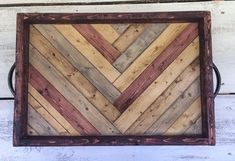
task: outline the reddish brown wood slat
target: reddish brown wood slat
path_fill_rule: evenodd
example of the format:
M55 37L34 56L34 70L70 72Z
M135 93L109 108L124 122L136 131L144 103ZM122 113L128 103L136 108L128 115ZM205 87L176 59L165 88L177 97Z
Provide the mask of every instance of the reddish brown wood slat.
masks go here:
M98 135L100 134L84 117L80 112L76 110L76 108L67 101L47 80L30 64L29 65L29 81L32 86L52 105L63 117L65 117L68 122L80 133L84 135L88 134L90 135L94 134Z
M73 25L78 32L82 35L83 35L85 39L97 49L110 63L113 63L121 53L116 49L98 32L89 24L75 24L77 25Z
M141 95L148 86L163 72L177 57L197 36L198 34L198 25L196 24L190 24L190 25L186 27L174 41L156 58L141 74L137 79L133 81L131 85L124 91L114 103L114 104L121 112L125 111L128 106L134 102L136 98Z

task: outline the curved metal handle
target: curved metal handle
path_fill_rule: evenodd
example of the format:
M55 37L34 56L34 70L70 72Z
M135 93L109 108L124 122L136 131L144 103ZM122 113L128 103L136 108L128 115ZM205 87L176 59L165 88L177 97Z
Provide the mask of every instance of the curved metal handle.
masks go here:
M15 68L15 62L11 67L8 74L8 86L13 96L15 96L15 89L14 89L12 81L13 75Z
M219 71L216 65L213 63L213 68L215 72L216 78L217 83L216 88L214 92L214 96L215 98L218 94L220 90L221 86L221 76ZM15 62L11 67L8 74L8 86L10 90L14 97L15 93L15 90L13 86L12 80L13 76L13 73L15 69Z
M218 94L220 90L221 86L221 76L219 71L216 65L213 63L213 67L215 74L217 83L216 86L214 93L214 97L216 97Z

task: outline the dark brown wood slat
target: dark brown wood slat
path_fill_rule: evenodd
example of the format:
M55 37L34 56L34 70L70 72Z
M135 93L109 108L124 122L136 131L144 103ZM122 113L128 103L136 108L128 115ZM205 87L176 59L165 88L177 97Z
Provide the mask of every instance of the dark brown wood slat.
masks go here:
M66 118L66 119L75 129L79 131L80 134L87 135L85 134L94 135L100 135L100 134L80 113L80 112L76 110L76 108L67 101L47 80L30 64L29 65L29 81L32 86L52 105L56 110L60 112L62 116Z
M83 35L85 39L97 49L110 63L113 63L121 53L110 44L102 35L98 32L89 24L75 24L77 25L73 25L76 30L82 35Z
M126 110L130 104L132 104L138 96L140 96L143 91L159 76L180 54L197 36L198 34L198 25L194 23L186 27L180 35L162 52L141 74L122 94L114 103L115 106L122 112Z

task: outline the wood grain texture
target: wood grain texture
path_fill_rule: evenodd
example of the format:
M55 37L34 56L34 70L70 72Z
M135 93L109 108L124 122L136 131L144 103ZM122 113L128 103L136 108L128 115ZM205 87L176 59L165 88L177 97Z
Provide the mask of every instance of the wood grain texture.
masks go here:
M27 131L28 135L32 135L36 136L39 135L38 132L29 125L27 127Z
M145 132L160 116L164 114L164 113L175 101L182 93L184 91L188 88L195 79L199 77L200 70L198 60L196 59L193 63L188 66L175 80L148 108L128 129L125 133L128 134L141 134Z
M119 78L115 80L114 85L116 87L122 92L142 73L148 66L148 65L152 63L155 58L158 57L163 50L176 38L178 34L180 34L187 25L188 24L172 24L167 27L167 28L143 53L129 66L129 68L118 77Z
M34 98L29 94L28 96L28 100L31 107L40 114L42 118L48 122L57 132L60 135L68 135L68 132L59 124L60 123L56 121L54 117L50 115L42 105ZM30 119L29 122L31 121ZM42 122L41 124L43 124ZM40 122L39 123L40 125Z
M29 90L28 88L29 92L30 96L31 94L34 98L38 98L37 99L40 103L41 104L45 107L48 112L52 116L68 131L70 135L74 135L78 136L80 135L78 131L74 128L73 127L56 109L56 108L53 107L39 92L29 84L28 83Z
M113 43L119 36L119 35L115 29L113 29L111 25L107 24L92 24L93 27L104 37L105 37L105 38L109 43Z
M200 88L199 83L200 85L200 81L198 78L191 86L180 95L177 99L161 117L156 121L152 124L152 125L145 133L150 135L151 134L156 134L160 135L165 133L170 126L183 114L185 110L189 108L192 103L200 96ZM200 108L201 106L197 107Z
M121 35L129 26L129 24L112 24L111 26L115 29L117 33Z
M54 25L66 38L72 44L76 47L76 49L80 51L102 74L111 82L115 80L120 74L103 56L100 52L91 45L79 32L77 32L75 28L71 25Z
M53 67L51 67L51 71L54 72L60 71L64 76L68 80L73 84L76 89L80 91L92 104L96 106L99 111L111 121L113 121L118 117L120 113L119 112L108 100L112 98L107 95L110 93L115 94L115 91L112 91L112 87L109 91L100 93L82 74L63 57L60 53L55 50L52 50L54 54L50 54L51 48L53 48L52 46L48 45L44 45L39 42L35 42L36 44L37 49L41 51L41 52L47 59L56 69L53 70ZM42 41L48 43L46 44L50 44L51 43L49 42L41 36L39 34L37 31L33 30L34 34L36 39L37 37L37 41ZM44 33L43 29L39 31L43 31L44 35L49 35L46 37L51 37L53 32L49 34ZM53 35L54 38L59 39L54 33ZM105 82L103 86L100 82L101 87L106 85L106 83ZM49 26L47 26L48 30L51 31ZM42 28L44 27L42 26L38 26L38 28ZM107 99L102 95L104 95L109 98ZM107 89L102 89L103 92Z
M87 120L80 112L76 110L76 108L67 101L51 84L31 65L30 64L29 70L30 80L30 84L54 107L58 111L69 121L72 126L82 134L94 134L98 135L99 133ZM29 125L32 120L33 119L29 119Z
M121 116L116 120L114 124L117 126L120 131L125 132L138 118L154 101L157 97L159 97L164 90L171 84L186 67L198 57L199 53L198 39L195 39L181 54L170 66L166 69L164 71L140 96L139 98L135 100ZM190 58L188 55L190 52Z
M129 67L129 66L144 50L160 35L162 31L166 28L167 24L152 24L148 26L147 26L145 30L143 32L122 54L113 64L119 71L120 72L126 71L124 70Z
M88 41L111 63L113 63L121 53L116 49L98 32L90 25L88 24L76 24L78 25L73 25L87 40Z
M141 95L146 88L168 67L181 53L198 35L198 25L196 24L189 24L175 39L158 57L140 74L138 78L131 83L131 84L121 95L114 103L114 105L121 111L125 111L128 106L134 102L136 98Z
M185 112L184 112L164 134L167 135L178 135L182 134L183 131L185 133L183 134L188 134L188 133L187 129L192 128L193 125L197 124L197 120L200 124L200 121L198 121L201 115L201 99L200 97L196 99ZM201 128L202 126L199 124L198 128L193 127L195 130L193 133L194 134L200 134L202 133ZM191 133L189 133L189 134L193 134Z
M201 130L202 124L202 120L200 116L195 122L189 122L193 125L192 126L188 128L185 132L186 135L192 135L196 133L202 132L202 128Z
M103 134L110 133L114 134L118 134L119 132L97 109L78 91L77 91L75 87L58 72L51 72L53 69L46 59L42 57L39 53L34 50L30 51L33 53L30 57L30 62L39 72L43 74L43 75L50 83L51 84L53 83L54 88L56 88L67 101L75 107L75 108L84 116L80 118L86 118L92 125L96 127L99 132ZM63 107L67 107L65 104ZM105 126L100 126L100 125L104 125ZM56 81L53 80L58 80Z
M142 33L147 25L145 24L134 24L130 25L114 43L113 42L114 47L116 47L120 52L124 52L133 41Z
M47 121L42 118L40 114L36 112L34 108L32 108L29 104L28 111L28 120L30 120L29 125L34 129L36 129L37 133L43 136L47 135L51 136L49 135L58 135L58 133Z
M52 56L53 58L54 59L50 59L52 64L61 68L58 69L64 68L62 69L65 70L71 71L64 75L68 76L66 77L71 77L77 73L77 75L79 75L79 78L83 84L82 86L84 86L85 82L88 82L82 77L84 76L85 77L91 82L89 86L92 84L110 101L112 102L121 94L93 65L86 59L81 55L81 53L72 46L56 29L56 28L50 25L33 25L41 32L39 33L36 29L35 31L33 27L31 32L36 35L37 39L32 39L32 41L35 40L37 44L40 39L42 41L40 42L45 42L50 41L50 44L49 42L45 45L41 45L43 52L41 53L49 53L47 57ZM51 55L51 54L48 52L53 49L53 53L56 55ZM68 60L66 60L59 54L61 54ZM89 96L94 94L89 92ZM45 38L44 38L39 34L41 33ZM55 59L58 56L59 60ZM104 99L98 98L102 101ZM69 64L72 63L73 67ZM67 69L69 69L72 68L72 71ZM50 45L51 42L53 46ZM80 72L82 75L78 74ZM80 90L85 88L84 88L80 88ZM62 66L60 65L64 65L64 67ZM56 52L59 51L60 53ZM63 62L62 64L60 63ZM86 93L88 92L83 92ZM103 101L106 102L108 101Z

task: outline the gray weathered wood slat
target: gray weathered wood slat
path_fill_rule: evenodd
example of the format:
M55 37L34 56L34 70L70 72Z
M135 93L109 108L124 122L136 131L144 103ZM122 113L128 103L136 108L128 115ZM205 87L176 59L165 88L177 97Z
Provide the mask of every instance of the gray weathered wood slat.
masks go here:
M121 55L117 58L113 64L119 71L120 72L124 72L135 59L151 44L161 33L167 26L167 24L151 24L151 25L146 27L144 31Z

